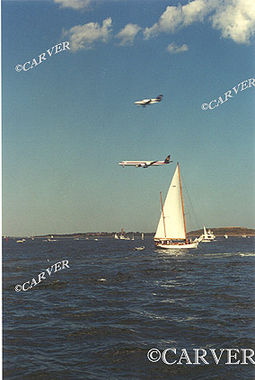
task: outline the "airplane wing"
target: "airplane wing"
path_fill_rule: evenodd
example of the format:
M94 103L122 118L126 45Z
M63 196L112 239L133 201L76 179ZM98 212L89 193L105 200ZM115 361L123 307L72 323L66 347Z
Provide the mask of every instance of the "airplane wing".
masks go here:
M151 166L157 162L159 162L157 160L155 161L153 161L148 164L147 163L147 167Z
M150 102L151 104L152 99L142 99L144 100L133 102L137 105L145 106L148 105Z

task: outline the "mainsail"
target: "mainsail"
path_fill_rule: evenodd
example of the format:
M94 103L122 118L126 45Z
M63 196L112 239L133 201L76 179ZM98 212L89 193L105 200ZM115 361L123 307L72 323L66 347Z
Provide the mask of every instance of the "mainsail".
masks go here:
M154 239L186 239L186 230L185 223L183 206L181 188L180 176L178 163L170 185L168 193L166 197L159 222Z

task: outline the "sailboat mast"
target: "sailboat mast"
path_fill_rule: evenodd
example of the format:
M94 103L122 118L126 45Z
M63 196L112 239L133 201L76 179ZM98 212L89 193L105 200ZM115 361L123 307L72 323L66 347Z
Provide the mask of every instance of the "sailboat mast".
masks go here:
M185 237L186 244L188 243L187 234L186 228L186 224L184 210L183 195L182 190L181 179L180 174L179 163L177 163L178 171L179 181L180 187L181 197L182 207L183 219L184 223Z
M166 238L166 234L165 219L163 205L162 196L162 192L160 192L161 204L162 210L162 214L164 229L165 236Z

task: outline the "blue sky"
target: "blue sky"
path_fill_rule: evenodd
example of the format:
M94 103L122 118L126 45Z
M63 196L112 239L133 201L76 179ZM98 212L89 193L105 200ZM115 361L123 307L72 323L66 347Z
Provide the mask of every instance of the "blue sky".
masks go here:
M116 1L76 0L22 1L7 0L2 3L3 25L3 235L31 235L49 233L65 233L93 231L119 231L122 227L129 231L155 232L160 214L160 190L165 196L176 165L179 160L184 184L192 201L191 206L186 195L186 209L188 220L188 229L198 228L205 224L210 227L231 226L245 226L255 228L254 129L254 85L238 93L213 110L202 111L201 105L218 98L241 82L254 77L254 54L255 6L251 0L212 0L174 1L156 0ZM53 55L27 71L15 71L16 65L28 62L62 41L69 41L71 49ZM165 167L153 167L149 169L121 168L116 164L123 160L148 160L163 159L170 153L175 163ZM161 103L144 108L136 107L133 102L139 99L157 96L162 93L164 97Z

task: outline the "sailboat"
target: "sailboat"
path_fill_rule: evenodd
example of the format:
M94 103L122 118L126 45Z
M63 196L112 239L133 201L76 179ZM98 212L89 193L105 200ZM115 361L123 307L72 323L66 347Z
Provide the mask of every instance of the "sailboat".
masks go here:
M141 240L144 240L144 233L142 233L141 236Z
M117 236L117 232L116 234L115 232L114 239L119 239L118 234Z
M160 193L161 197L161 202L162 210L156 233L154 236L154 240L156 247L160 248L173 249L183 249L198 248L199 240L192 241L187 238L186 226L184 210L182 191L179 163L178 163L170 185L165 201L164 206L162 199L162 193Z

